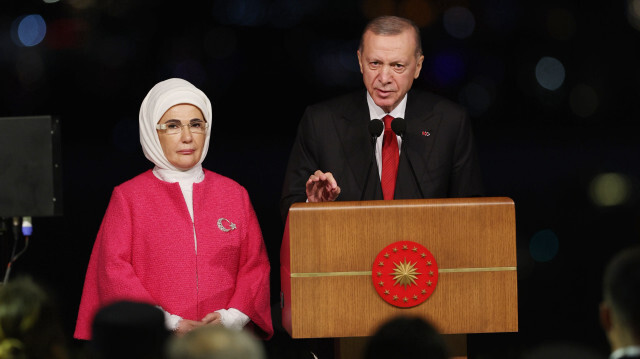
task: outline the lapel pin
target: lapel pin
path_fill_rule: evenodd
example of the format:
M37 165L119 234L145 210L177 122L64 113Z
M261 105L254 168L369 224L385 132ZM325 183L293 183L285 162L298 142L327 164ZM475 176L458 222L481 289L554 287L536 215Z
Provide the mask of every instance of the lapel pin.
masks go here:
M236 225L227 219L223 218L219 218L217 222L217 225L220 230L224 232L228 232L236 229ZM225 222L228 224L228 228L222 223Z
M422 131L422 136L429 136L431 135L430 132L426 131Z

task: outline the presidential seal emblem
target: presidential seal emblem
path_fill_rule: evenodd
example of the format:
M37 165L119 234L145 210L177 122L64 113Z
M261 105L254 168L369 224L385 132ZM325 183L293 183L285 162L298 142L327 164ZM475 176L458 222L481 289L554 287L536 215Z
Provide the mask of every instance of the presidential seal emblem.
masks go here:
M372 278L373 284L380 297L393 306L407 308L417 306L429 298L434 291L438 280L438 268L434 257L429 250L422 245L412 241L398 241L387 246L377 255L372 266Z

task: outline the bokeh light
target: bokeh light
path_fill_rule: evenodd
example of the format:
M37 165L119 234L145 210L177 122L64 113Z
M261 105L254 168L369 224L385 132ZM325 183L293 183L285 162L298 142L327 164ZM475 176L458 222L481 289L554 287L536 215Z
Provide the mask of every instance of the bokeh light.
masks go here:
M529 243L529 248L531 256L536 262L547 262L553 259L557 255L559 248L559 241L557 236L551 229L546 229L538 232L533 235Z
M602 207L608 207L621 205L626 203L630 198L632 194L632 180L627 176L620 173L602 173L593 178L589 186L589 196L593 202L595 204Z
M547 28L549 33L554 39L563 41L570 40L575 33L577 27L575 18L572 13L565 9L558 8L550 10L547 17Z
M596 111L599 105L599 98L597 92L590 86L583 84L578 84L570 91L570 107L573 113L580 117L586 118L592 116Z
M438 86L447 87L459 84L466 74L466 65L461 54L455 51L445 51L435 54L428 65L430 76L434 78Z
M11 31L12 39L16 45L30 47L37 45L43 40L46 34L46 24L42 16L36 14L26 15L27 16L20 17L13 22Z
M538 62L535 69L536 78L539 84L544 88L553 91L561 87L565 79L565 69L562 63L558 60L552 57L543 57Z
M432 24L437 16L433 7L428 1L424 0L405 0L400 3L400 16L411 19L418 27L425 27Z
M472 35L476 24L474 16L468 8L459 6L448 8L444 13L443 18L443 25L448 34L457 39L465 39Z

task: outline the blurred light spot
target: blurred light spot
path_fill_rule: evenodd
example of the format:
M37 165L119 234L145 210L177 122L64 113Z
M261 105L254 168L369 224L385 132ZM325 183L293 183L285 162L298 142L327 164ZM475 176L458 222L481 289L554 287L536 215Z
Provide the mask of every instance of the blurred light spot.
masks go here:
M410 19L419 27L424 27L429 25L433 22L436 17L433 8L430 3L425 0L406 0L400 3L400 16Z
M222 27L216 28L208 32L204 40L204 47L207 54L214 59L221 59L229 57L236 51L237 45L237 39L236 34L232 29Z
M472 35L475 27L475 19L470 10L464 7L456 6L446 10L443 17L443 23L446 31L453 37L459 39L464 39Z
M492 101L490 92L481 82L471 82L462 88L459 95L460 101L461 104L466 107L470 115L475 116L479 116L486 112Z
M46 24L44 20L40 15L34 14L20 17L13 22L11 29L12 38L16 45L29 47L37 45L43 40L46 34Z
M95 6L95 0L68 0L67 3L74 8L80 10L88 9L89 8Z
M565 79L565 71L564 67L560 61L551 57L543 57L538 62L535 69L535 73L537 81L543 88L554 91L562 85Z
M553 259L557 255L559 247L559 242L555 233L551 230L545 229L547 230L542 230L534 234L529 243L529 249L533 259L538 262L547 262Z
M76 18L69 18L65 19L58 19L52 22L49 27L47 39L47 46L53 49L65 49L76 48L80 46L86 32L88 26L84 20Z
M599 99L597 94L595 90L591 87L583 84L579 84L574 87L571 91L570 96L570 107L573 113L581 117L585 118L590 116L594 114L598 107L599 103Z
M627 17L629 22L632 26L638 30L640 30L640 0L630 0L628 1L627 10Z
M548 13L547 20L547 28L550 35L555 39L564 41L568 40L572 38L576 31L576 21L574 15L565 9L553 9Z
M59 0L43 0L44 3L55 3L59 2Z
M446 87L457 84L464 78L466 71L466 66L460 54L452 52L443 52L435 55L432 61L430 71L431 74L435 79L438 85Z
M337 44L333 43L318 47L318 52L320 55L316 57L315 64L317 80L326 85L333 86L352 86L356 81L362 83L358 62L353 50L358 46L351 42L346 42Z
M362 3L362 9L364 16L368 19L373 19L379 16L388 15L394 13L396 8L395 1L391 0L364 0Z
M596 176L591 182L589 188L589 194L592 200L596 205L606 207L621 205L627 202L630 198L632 190L632 181L625 175L617 173L606 173Z

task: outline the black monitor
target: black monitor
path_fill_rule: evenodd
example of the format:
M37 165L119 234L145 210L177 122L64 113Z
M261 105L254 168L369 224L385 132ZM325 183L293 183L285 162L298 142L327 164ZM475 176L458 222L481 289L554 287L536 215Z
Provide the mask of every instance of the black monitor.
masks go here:
M62 215L62 177L60 124L57 118L50 116L25 116L23 117L0 117L0 217L29 216L35 217L56 216Z

